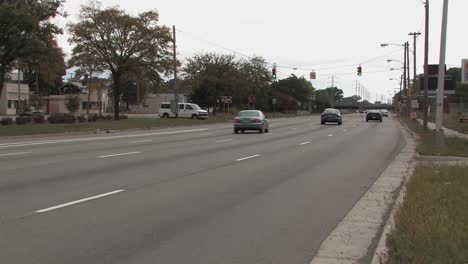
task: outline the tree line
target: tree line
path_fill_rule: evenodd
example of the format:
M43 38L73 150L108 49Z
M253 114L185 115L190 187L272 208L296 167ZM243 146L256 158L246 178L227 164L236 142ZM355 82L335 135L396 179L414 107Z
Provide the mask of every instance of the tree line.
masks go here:
M56 36L63 33L63 29L52 22L57 16L67 16L61 10L64 0L0 0L0 89L1 94L4 79L13 68L21 68L25 73L25 78L36 93L45 95L56 93L67 67L75 67L77 79L86 75L97 76L108 73L113 82L110 93L113 99L114 118L118 120L121 100L128 102L136 97L136 85L144 91L173 90L173 40L170 28L159 23L159 14L155 11L148 11L132 15L116 6L104 8L99 1L92 1L82 6L77 21L68 24L66 29L70 36L69 41L73 48L70 59L66 62L62 49L57 45ZM307 79L293 75L285 79L277 80L273 79L269 63L261 57L245 58L238 58L233 55L212 53L200 53L187 58L184 62L176 61L177 67L181 74L181 79L176 82L180 90L188 93L190 100L203 107L216 109L221 96L232 96L233 105L239 108L252 108L281 111L294 111L298 109L312 109L312 101L315 93L315 104L320 110L333 104L329 99L342 100L342 91L336 87L317 91ZM247 100L253 95L256 100L252 101Z

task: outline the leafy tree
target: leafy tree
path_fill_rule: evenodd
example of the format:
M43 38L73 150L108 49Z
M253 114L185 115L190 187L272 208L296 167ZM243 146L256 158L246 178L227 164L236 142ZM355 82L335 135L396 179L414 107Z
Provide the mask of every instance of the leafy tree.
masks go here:
M50 36L49 41L42 52L37 53L24 61L24 62L28 68L25 72L25 77L32 92L37 90L39 95L59 94L58 88L63 84L62 78L66 73L66 69L67 67L65 63L63 50L59 47L55 39Z
M249 60L245 60L241 61L239 65L239 69L240 81L239 88L235 94L239 97L239 102L243 103L247 103L247 98L250 94L256 96L256 103L255 107L258 109L269 109L272 95L271 92L272 77L269 69L268 68L268 64L263 58L259 57L255 57Z
M75 113L79 110L80 104L80 98L77 96L69 95L66 99L65 105L68 111L73 114L74 117L75 115Z
M298 78L297 76L293 75L285 79L280 80L272 85L272 89L273 95L277 100L278 110L284 111L297 110L298 103L307 104L310 100L310 96L314 90L314 89L311 83L303 77Z
M61 33L61 29L50 21L51 19L61 14L59 10L65 0L0 0L0 95L2 91L5 75L11 70L15 61L19 64L20 62L26 61L37 54L43 52L46 45L50 41L50 37L54 34Z
M322 111L326 108L332 107L337 102L338 102L342 101L343 97L343 92L342 90L337 88L338 87L330 87L325 89L319 90L316 91L316 101L315 101L317 108L318 111Z
M134 16L116 7L102 9L99 2L92 2L88 5L82 6L80 13L80 20L76 23L69 25L69 31L71 35L70 42L76 44L73 50L73 57L77 64L86 65L90 63L98 65L112 74L113 83L114 119L119 119L119 104L121 100L121 80L126 72L137 71L146 76L150 76L154 79L160 79L161 74L170 72L172 63L171 44L172 38L169 28L159 25L159 14L155 11L150 11Z
M237 86L238 79L238 63L233 55L226 55L211 53L204 54L199 54L187 59L187 63L183 70L184 74L184 81L183 85L192 87L192 91L189 97L194 102L203 107L212 107L216 105L216 101L220 96L233 94Z
M357 95L352 95L354 96L346 97L345 97L339 101L339 104L344 105L357 105L358 103L361 99L361 97Z

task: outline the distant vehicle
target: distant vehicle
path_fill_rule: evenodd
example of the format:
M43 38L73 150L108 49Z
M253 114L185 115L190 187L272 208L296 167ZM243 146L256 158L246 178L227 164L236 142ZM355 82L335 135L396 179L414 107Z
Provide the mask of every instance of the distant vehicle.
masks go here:
M325 109L321 116L321 124L324 125L328 122L338 123L338 125L342 125L342 116L339 110L337 109L332 108L328 108L326 109Z
M366 122L368 122L370 120L374 120L382 122L382 114L380 110L368 110L366 116Z
M262 111L256 110L245 110L239 112L234 119L233 130L236 135L240 131L243 133L248 130L254 130L259 131L259 133L269 133L269 122L267 118Z
M388 117L389 115L388 110L384 109L382 109L381 112L382 116Z
M208 117L208 113L207 111L200 108L197 104L187 103L180 103L178 104L179 108L178 115L180 118L203 119L207 119ZM159 116L163 118L175 118L176 114L171 111L171 105L169 102L165 102L161 104L159 111Z

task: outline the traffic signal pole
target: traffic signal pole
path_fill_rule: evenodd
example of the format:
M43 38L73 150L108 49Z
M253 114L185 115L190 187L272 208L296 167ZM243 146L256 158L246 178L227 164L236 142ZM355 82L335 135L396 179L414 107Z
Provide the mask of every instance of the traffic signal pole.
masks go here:
M425 5L425 45L424 66L424 87L423 108L423 125L424 129L427 129L428 119L428 66L429 34L429 0L426 0Z

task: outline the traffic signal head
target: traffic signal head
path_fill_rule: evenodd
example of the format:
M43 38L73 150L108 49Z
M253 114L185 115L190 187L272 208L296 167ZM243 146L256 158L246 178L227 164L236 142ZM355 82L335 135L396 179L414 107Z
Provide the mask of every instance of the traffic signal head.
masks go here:
M362 76L362 68L363 67L359 66L357 68L357 74L358 76Z
M275 80L276 78L276 66L274 66L272 70L272 75Z

